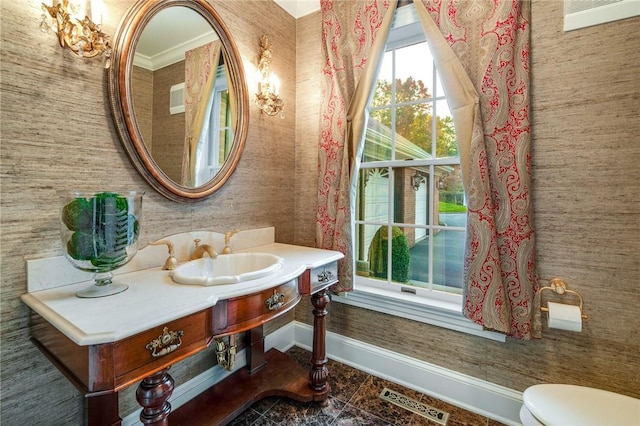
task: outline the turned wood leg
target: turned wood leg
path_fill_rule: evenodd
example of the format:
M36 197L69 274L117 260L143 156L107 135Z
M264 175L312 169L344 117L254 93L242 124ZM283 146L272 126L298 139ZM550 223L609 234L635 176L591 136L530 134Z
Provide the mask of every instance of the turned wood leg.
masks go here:
M311 296L311 302L314 307L313 313L314 317L312 357L311 356L310 387L315 391L322 391L326 389L327 385L328 374L326 352L326 342L325 338L326 332L326 318L327 312L326 307L330 300L326 290L321 290Z
M118 392L95 396L91 396L87 398L87 424L90 426L121 426L121 420L119 416L118 399Z
M168 367L144 379L139 385L136 394L136 398L138 402L143 408L139 418L144 425L168 426L168 419L171 409L171 405L167 400L171 395L174 388L174 380L168 373Z

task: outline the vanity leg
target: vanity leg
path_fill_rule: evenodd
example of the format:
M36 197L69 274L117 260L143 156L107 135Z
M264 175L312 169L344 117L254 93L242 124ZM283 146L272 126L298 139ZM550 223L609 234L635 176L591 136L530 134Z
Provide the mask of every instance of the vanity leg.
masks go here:
M144 425L168 426L168 419L171 409L171 405L167 400L171 395L174 388L174 380L168 373L169 367L144 379L139 385L136 394L136 398L138 402L143 408L139 418Z
M90 426L121 426L121 418L119 417L118 398L118 392L111 393L97 396L91 396L87 398L87 424Z
M326 353L326 318L327 312L326 307L330 300L326 289L316 293L311 296L311 302L314 307L313 313L314 317L312 357L311 356L310 387L315 391L322 391L327 388L328 370L326 366L327 362Z

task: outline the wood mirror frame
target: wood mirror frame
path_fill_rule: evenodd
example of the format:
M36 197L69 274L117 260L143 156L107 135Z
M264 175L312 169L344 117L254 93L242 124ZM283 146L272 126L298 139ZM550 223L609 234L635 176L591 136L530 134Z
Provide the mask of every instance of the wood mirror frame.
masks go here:
M109 99L114 120L120 139L134 166L142 176L154 189L167 198L179 202L196 202L211 196L224 185L234 171L243 151L247 135L249 111L247 90L241 58L229 31L216 11L204 0L140 0L131 7L123 18L116 33L108 76ZM186 187L168 177L154 160L142 137L133 108L131 76L136 45L146 25L159 11L176 6L187 7L197 12L209 23L219 36L225 54L225 61L228 68L229 84L234 90L237 105L236 122L232 146L229 155L218 173L204 185L193 188ZM182 162L182 153L176 160Z

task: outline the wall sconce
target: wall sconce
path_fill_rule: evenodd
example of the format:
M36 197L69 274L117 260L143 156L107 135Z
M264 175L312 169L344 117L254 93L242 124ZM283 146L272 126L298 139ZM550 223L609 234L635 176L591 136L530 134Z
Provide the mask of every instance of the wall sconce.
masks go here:
M104 54L108 58L105 67L109 68L111 49L108 36L101 31L101 13L97 13L99 23L95 23L90 17L92 13L91 0L85 0L81 3L68 0L53 0L52 7L42 3L43 16L40 27L43 32L55 32L58 36L60 46L69 48L72 52L79 56L89 58ZM98 8L94 6L94 12L100 12Z
M422 183L426 181L425 177L421 175L417 170L414 175L411 178L411 186L414 191L418 191Z
M258 86L255 101L261 111L270 116L274 116L279 113L281 118L284 118L283 101L279 96L280 82L276 75L271 70L270 66L272 54L271 53L271 45L268 39L267 35L263 35L260 40L261 54L258 66Z

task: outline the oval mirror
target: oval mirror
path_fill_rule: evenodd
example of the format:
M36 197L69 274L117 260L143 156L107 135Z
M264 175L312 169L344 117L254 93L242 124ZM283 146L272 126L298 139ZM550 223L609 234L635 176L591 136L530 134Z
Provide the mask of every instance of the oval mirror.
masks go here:
M248 98L241 59L231 35L218 14L205 0L140 0L131 7L121 22L115 38L109 72L109 97L114 120L121 140L133 164L140 173L159 193L174 201L193 202L209 197L228 180L237 165L245 144L248 125Z

